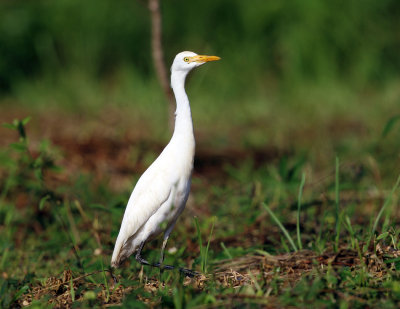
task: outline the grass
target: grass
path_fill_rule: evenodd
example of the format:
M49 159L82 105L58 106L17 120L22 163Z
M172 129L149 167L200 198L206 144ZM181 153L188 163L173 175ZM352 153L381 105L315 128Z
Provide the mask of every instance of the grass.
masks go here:
M124 128L129 127L127 113L106 110L107 118L97 112L94 123L89 115L87 121L78 126L73 118L59 117L55 111L43 118L32 109L30 119L11 121L1 131L5 142L0 151L0 250L0 307L75 307L84 308L118 306L143 308L148 306L186 308L261 306L280 307L396 307L400 297L400 283L398 189L399 184L398 171L394 168L399 148L396 118L363 114L361 123L352 122L341 114L324 116L319 109L307 119L307 111L300 112L296 121L285 127L290 118L286 107L279 107L273 111L283 118L271 127L265 128L265 123L255 121L254 127L248 126L249 120L233 120L246 128L248 135L229 129L225 118L211 126L205 116L198 116L197 148L191 198L170 238L164 263L191 268L203 274L195 278L186 278L177 272L164 271L140 266L132 259L113 272L119 282L114 282L109 270L110 257L121 220L133 183L160 151L168 136L167 131L151 137L153 132L163 131L153 123L136 134L126 134ZM143 255L151 261L158 261L160 239L146 245ZM225 117L238 113L236 102ZM272 137L267 141L259 132ZM216 117L217 111L211 111L211 117Z
M215 220L212 223L210 234L207 244L205 247L203 245L200 227L197 218L195 218L195 222L198 238L198 242L200 250L201 266L200 268L202 273L207 273L208 267L208 262L207 264L208 258L209 250L211 238L213 233ZM225 246L225 250L227 250L226 248Z
M297 235L298 247L301 251L303 248L301 239L300 226L300 221L301 205L303 190L306 178L305 174L303 172L301 179L298 196L298 203L297 216L296 229Z
M283 225L281 222L275 215L269 207L265 204L263 204L264 207L277 225L278 225L284 235L290 244L294 251L298 251L298 249L295 243L287 230Z
M340 234L340 197L339 176L339 159L340 158L336 157L335 166L335 223L336 221L335 230L336 234L335 241L335 247L337 250L339 246Z

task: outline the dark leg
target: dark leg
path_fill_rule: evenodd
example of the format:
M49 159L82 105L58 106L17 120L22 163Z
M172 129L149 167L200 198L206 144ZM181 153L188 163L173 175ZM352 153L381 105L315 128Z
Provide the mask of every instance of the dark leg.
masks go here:
M136 255L135 258L139 263L143 265L147 265L152 266L149 262L141 257L141 252L144 246L145 242L143 241L140 245Z
M159 264L162 265L164 260L165 255L164 252L169 236L166 236L163 241L162 247L161 250L160 259Z
M118 282L117 277L113 274L112 269L111 267L109 270L108 270L110 274L114 281L114 284L117 284Z
M201 274L195 271L189 269L183 268L179 268L179 271L186 276L191 278L201 275Z
M160 281L162 276L164 269L163 265L165 254L164 256L164 252L169 236L165 235L164 238L162 245L160 256L159 262L160 274Z

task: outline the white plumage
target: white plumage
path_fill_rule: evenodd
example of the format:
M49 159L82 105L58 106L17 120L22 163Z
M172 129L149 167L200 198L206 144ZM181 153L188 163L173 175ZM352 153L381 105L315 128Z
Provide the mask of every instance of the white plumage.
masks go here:
M143 264L151 265L147 261L141 258L140 254L145 242L159 235L162 231L161 225L165 222L167 226L164 233L164 240L161 251L160 263L153 266L160 266L163 261L163 253L169 236L178 218L185 206L190 190L195 144L190 106L184 87L187 74L193 69L209 61L219 60L221 58L214 56L203 56L188 51L179 53L175 58L171 70L171 86L174 92L177 104L174 133L170 141L159 156L139 179L129 199L124 215L113 253L111 263L112 267L117 267L137 250L136 259Z

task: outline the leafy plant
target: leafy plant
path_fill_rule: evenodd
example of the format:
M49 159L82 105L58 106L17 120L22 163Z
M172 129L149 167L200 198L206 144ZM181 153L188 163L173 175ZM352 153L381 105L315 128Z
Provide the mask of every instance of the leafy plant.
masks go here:
M2 189L1 197L0 201L6 199L10 191L18 189L27 192L32 200L32 204L36 204L36 212L42 211L46 203L59 201L56 192L49 190L44 181L45 174L49 171L59 171L59 167L55 165L54 161L48 153L48 143L42 143L41 147L38 153L32 154L29 145L29 141L26 132L26 126L30 120L30 116L22 120L15 119L12 123L6 123L2 126L14 130L18 133L18 141L10 144L10 151L9 158L6 164L8 175Z

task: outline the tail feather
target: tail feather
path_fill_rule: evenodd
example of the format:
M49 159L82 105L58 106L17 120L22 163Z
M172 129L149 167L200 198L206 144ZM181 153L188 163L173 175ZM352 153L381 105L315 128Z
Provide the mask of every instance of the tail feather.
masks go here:
M117 268L121 263L122 262L121 257L121 253L123 245L123 241L118 237L116 242L112 256L111 262L111 266Z
M126 259L135 251L136 247L136 242L132 242L133 238L134 240L135 235L133 235L126 239L121 233L121 231L117 238L112 257L111 262L111 266L116 268L120 266L122 262Z

